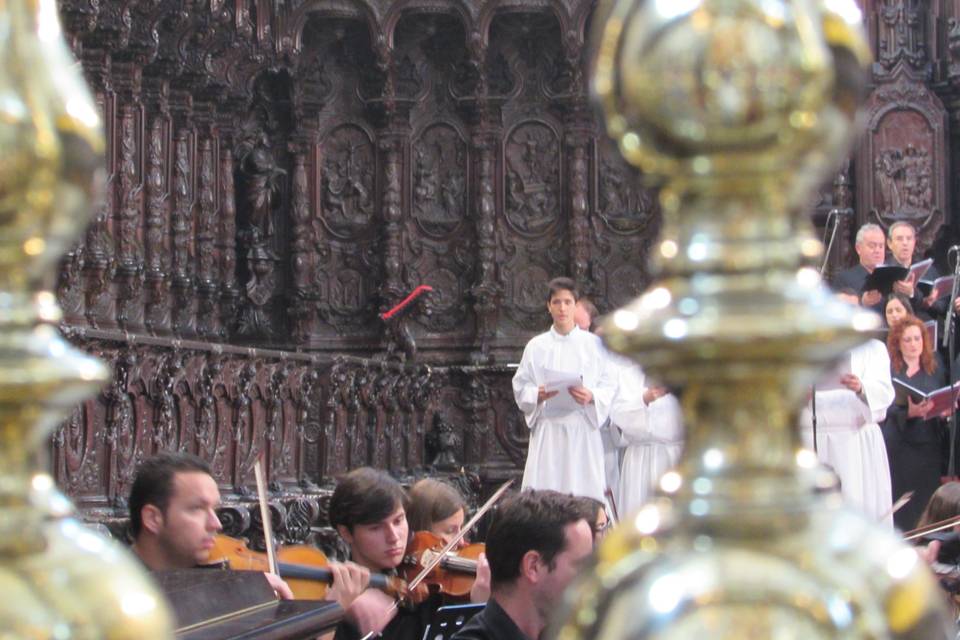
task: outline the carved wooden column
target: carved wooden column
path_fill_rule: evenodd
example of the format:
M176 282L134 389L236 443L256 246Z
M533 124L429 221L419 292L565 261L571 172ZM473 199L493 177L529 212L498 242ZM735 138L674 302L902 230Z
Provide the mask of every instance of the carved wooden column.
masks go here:
M290 212L292 227L292 236L290 261L293 286L293 290L290 295L287 312L291 320L294 341L300 344L307 342L316 322L315 309L312 303L315 245L314 235L312 224L312 211L305 154L306 145L298 146L294 153L294 163L292 183L292 199Z
M380 289L381 297L385 301L384 310L392 306L405 294L405 288L402 277L402 240L401 236L402 224L402 155L405 136L403 132L388 129L380 132L378 141L383 163L383 174L382 211L384 225L383 230L383 244L384 256L383 261L384 277Z
M191 147L191 132L183 127L176 132L174 147L173 208L171 214L171 252L172 300L173 307L172 318L174 332L181 336L193 335L195 325L193 267L191 260L191 251L193 244L193 173Z
M116 225L117 233L117 265L115 274L117 285L117 320L120 326L127 331L138 332L143 330L143 257L140 237L142 222L142 184L138 175L140 161L139 146L139 105L127 103L121 109L119 140L118 201Z
M217 244L219 251L219 263L221 287L220 308L221 330L223 336L228 336L234 320L239 299L239 290L236 269L236 209L233 153L227 145L221 148L219 183L221 198Z
M145 283L145 325L150 332L156 335L169 335L171 324L169 295L170 285L168 277L169 258L167 251L170 236L169 223L169 193L167 182L165 143L168 138L169 120L162 112L154 117L150 126L148 146L146 156L146 180L145 260L146 264Z
M216 197L217 187L216 172L218 167L214 159L214 146L211 137L204 136L200 145L199 162L199 188L196 227L196 266L197 302L198 306L196 331L198 335L213 339L220 335L220 319L218 311L219 283L220 273L217 260L218 216Z
M110 152L114 139L112 133L116 130L108 124L106 128L107 148L107 168L108 174L104 196L85 235L83 253L84 306L87 323L95 327L106 328L116 328L115 313L115 301L111 285L115 263L114 235L111 224L115 202L111 196L116 175ZM105 53L98 50L85 50L84 55L84 66L93 85L94 94L105 123L113 123L116 113L116 96L112 87Z
M562 40L565 59L557 63L563 67L560 77L564 78L562 88L566 90L559 98L564 106L565 144L567 151L567 166L569 202L569 235L570 251L569 274L590 295L595 295L595 287L589 273L590 255L590 199L589 186L590 152L594 145L595 131L592 115L583 84L582 63L581 57L584 47L582 35L572 30L564 34Z

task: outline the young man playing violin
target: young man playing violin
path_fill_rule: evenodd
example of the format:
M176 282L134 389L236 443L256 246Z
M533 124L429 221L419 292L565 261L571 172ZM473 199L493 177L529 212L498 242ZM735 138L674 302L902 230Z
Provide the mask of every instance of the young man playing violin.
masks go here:
M215 511L220 505L220 492L207 464L197 456L181 453L162 453L140 464L129 497L130 525L133 541L132 550L151 571L192 568L207 562L216 536L222 528ZM333 585L327 593L327 598L338 602L346 609L369 583L369 571L352 563L331 563L330 570L334 576ZM287 583L273 573L264 573L267 579L280 598L291 599L293 595Z
M406 495L401 486L385 472L367 467L352 470L340 480L331 498L329 509L330 522L349 546L352 560L374 573L394 573L403 560L409 536L405 507ZM363 637L370 633L381 634L387 638L420 640L428 620L429 612L426 607L401 606L396 598L371 588L358 597L349 608L344 622L337 629L336 640L350 640Z

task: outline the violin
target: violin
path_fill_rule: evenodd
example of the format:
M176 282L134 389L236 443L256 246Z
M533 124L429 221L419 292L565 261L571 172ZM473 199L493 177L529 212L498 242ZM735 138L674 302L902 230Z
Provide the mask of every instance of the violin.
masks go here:
M473 543L465 546L456 551L449 551L424 578L424 583L435 586L437 591L453 598L469 597L477 572L477 557L486 550L484 543ZM407 548L400 569L406 580L411 580L434 561L445 546L442 538L428 531L418 531L413 537Z
M328 586L333 582L333 573L327 568L330 562L322 551L315 547L307 545L289 545L280 547L276 552L278 574L286 580L296 599L307 599L318 600L325 599ZM250 550L242 540L220 534L215 537L208 561L209 564L225 564L234 570L270 571L267 553ZM371 574L369 586L380 589L387 593L396 597L406 597L407 593L406 583L398 578L381 574Z

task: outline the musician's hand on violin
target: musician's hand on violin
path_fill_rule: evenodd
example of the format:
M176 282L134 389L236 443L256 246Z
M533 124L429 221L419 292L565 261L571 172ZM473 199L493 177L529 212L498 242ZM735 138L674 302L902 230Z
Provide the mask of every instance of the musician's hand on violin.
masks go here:
M294 599L294 596L290 587L281 577L273 573L265 572L264 575L266 576L267 580L279 598L284 599Z
M567 390L577 403L583 405L587 405L593 402L593 395L591 391L585 387L581 386L571 386Z
M346 618L359 632L363 636L372 632L377 635L384 629L397 613L397 608L393 606L395 599L379 590L370 589L365 591L354 599L346 613Z
M925 547L917 547L916 550L921 559L928 565L932 565L937 560L941 546L941 541L937 540L933 540Z
M491 570L485 554L481 552L477 558L476 573L476 577L470 592L470 601L473 603L481 603L485 602L489 599L491 591Z
M538 398L537 400L538 404L543 402L557 395L558 391L553 391L547 392L544 386L538 386Z
M336 563L329 564L329 569L333 575L333 582L327 593L326 598L335 601L346 610L362 594L369 584L370 580L370 572L367 568L352 562Z

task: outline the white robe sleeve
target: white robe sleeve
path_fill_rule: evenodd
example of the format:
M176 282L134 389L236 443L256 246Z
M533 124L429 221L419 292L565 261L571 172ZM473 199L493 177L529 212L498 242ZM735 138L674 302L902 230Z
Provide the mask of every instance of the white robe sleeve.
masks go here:
M895 394L890 373L890 359L885 345L876 340L872 340L854 351L851 364L852 371L860 379L862 387L861 402L865 415L864 423L878 423L885 419L888 407L894 402Z
M628 438L635 438L643 435L647 432L648 408L642 399L645 388L645 374L638 366L622 367L620 372L618 389L610 410L611 422Z
M538 402L539 388L537 373L537 368L534 362L537 349L536 345L532 341L525 346L520 364L513 378L512 383L515 400L520 410L524 415L528 427L533 428L541 415L543 404Z
M595 385L587 387L593 395L593 402L585 413L592 426L599 429L606 423L609 417L611 407L617 388L616 372L610 364L608 359L599 342L595 355L599 369L599 376Z

